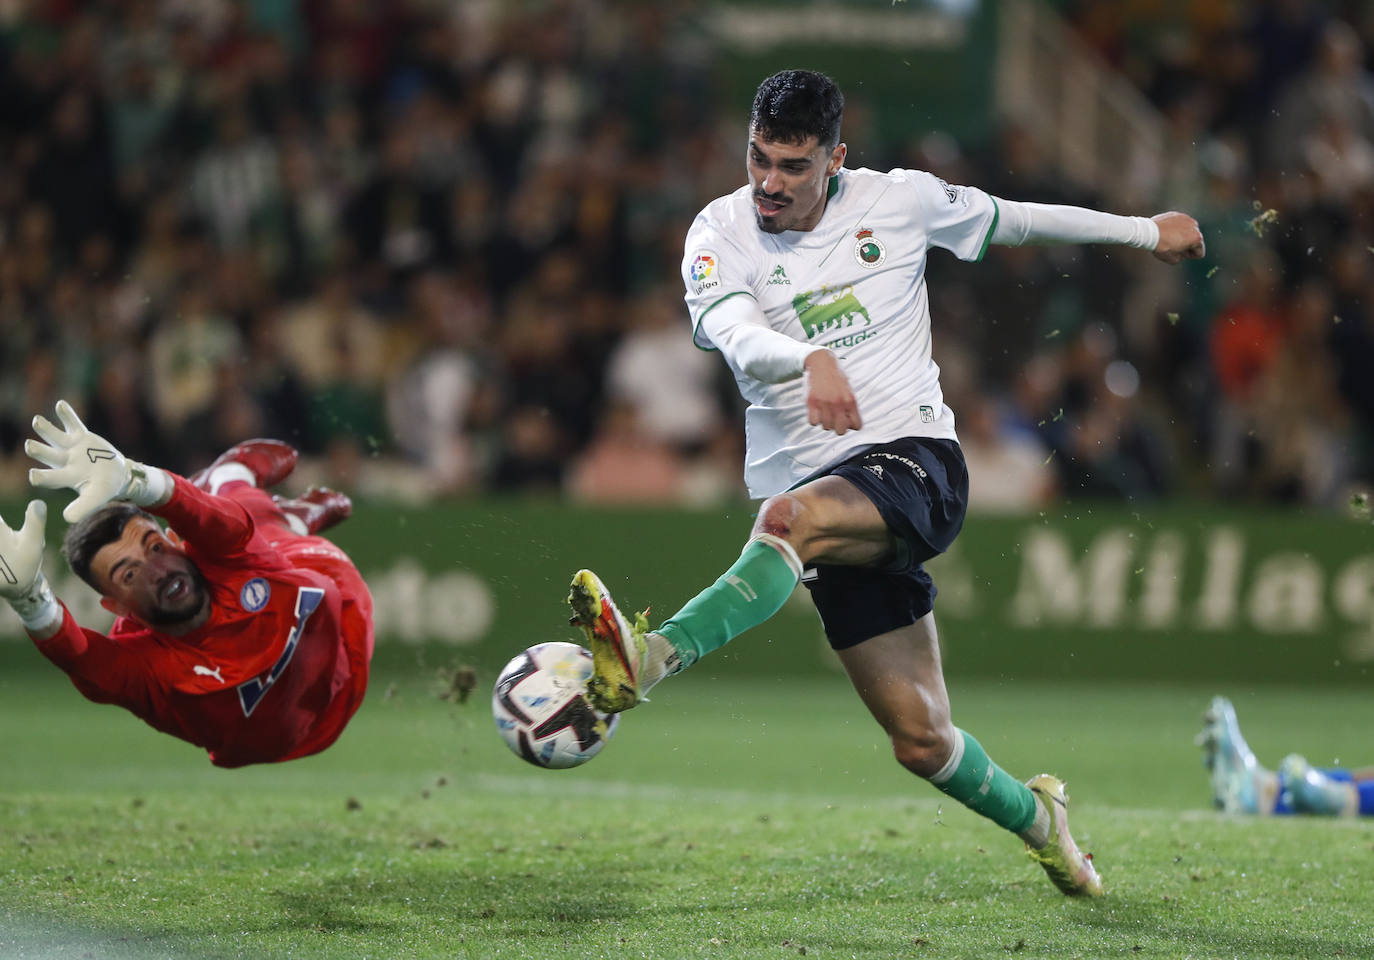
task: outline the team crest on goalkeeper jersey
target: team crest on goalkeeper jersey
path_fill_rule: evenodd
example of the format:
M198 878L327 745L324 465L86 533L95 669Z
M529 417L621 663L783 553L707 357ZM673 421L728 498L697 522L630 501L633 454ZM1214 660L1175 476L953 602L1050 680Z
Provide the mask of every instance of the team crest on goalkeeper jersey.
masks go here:
M262 609L269 600L271 591L270 586L264 578L256 577L243 584L240 594L241 605L246 612L256 612Z
M856 240L854 254L856 261L865 268L875 268L883 263L886 257L885 245L877 238L873 234L872 230L865 228L860 230L855 234Z

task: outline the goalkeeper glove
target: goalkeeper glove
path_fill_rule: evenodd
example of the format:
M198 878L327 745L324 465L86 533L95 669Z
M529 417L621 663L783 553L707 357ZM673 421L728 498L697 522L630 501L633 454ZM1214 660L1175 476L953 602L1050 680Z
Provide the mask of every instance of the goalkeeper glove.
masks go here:
M0 519L0 596L7 600L30 633L41 636L49 633L63 619L63 612L41 570L41 564L45 540L46 503L34 499L28 504L23 525L17 532Z
M46 443L30 440L25 443L25 452L51 469L30 469L29 480L34 486L52 489L71 488L78 496L63 510L63 517L70 523L76 523L113 499L122 499L144 507L161 505L170 499L175 483L166 472L125 458L112 444L86 428L73 409L64 399L56 403L56 413L63 426L61 430L41 415L33 417L33 429Z

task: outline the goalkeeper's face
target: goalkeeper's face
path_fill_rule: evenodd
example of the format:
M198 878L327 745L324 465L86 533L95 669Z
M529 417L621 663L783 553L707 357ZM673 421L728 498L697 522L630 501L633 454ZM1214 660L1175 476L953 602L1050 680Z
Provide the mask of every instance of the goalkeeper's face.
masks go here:
M787 230L809 231L818 224L825 207L829 179L842 167L847 145L841 143L828 151L813 135L801 144L767 139L757 128L751 128L747 150L747 165L756 221L760 229L769 233L780 233Z
M167 537L156 522L146 516L137 516L126 524L119 538L100 548L92 558L91 573L103 596L102 606L120 615L130 616L153 628L175 634L195 628L203 623L209 611L209 592L203 576L182 548Z

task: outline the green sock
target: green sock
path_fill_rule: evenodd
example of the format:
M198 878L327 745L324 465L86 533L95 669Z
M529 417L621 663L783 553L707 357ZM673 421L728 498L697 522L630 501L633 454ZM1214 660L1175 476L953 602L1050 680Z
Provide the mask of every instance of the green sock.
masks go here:
M722 646L736 636L772 617L783 605L799 582L801 565L790 545L776 538L767 535L750 540L734 564L710 586L700 593L655 631L668 640L680 656L685 667Z
M1020 835L1030 828L1035 819L1036 803L1034 795L1027 786L1009 775L992 761L975 738L960 729L955 732L959 734L953 755L943 769L928 779L936 788L1002 827Z

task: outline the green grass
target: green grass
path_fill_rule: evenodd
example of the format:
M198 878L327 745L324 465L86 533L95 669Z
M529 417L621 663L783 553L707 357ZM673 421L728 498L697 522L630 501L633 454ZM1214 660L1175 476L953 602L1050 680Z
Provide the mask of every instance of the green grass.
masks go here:
M338 745L319 757L275 766L221 772L195 751L110 708L87 704L30 650L0 653L0 958L293 957L710 957L1363 957L1374 955L1374 833L1363 821L1230 819L1214 814L1192 737L1210 690L1172 687L951 683L957 722L974 732L997 760L1019 776L1052 769L1070 782L1075 834L1095 854L1110 896L1093 904L1061 898L1010 837L898 769L844 679L752 681L712 675L709 664L656 690L655 702L630 714L603 756L577 771L535 771L506 752L493 731L483 690L465 707L438 700L429 674L392 664L377 672L371 698ZM1229 690L1260 758L1272 763L1292 749L1319 761L1370 762L1368 696L1359 690L1247 689Z

